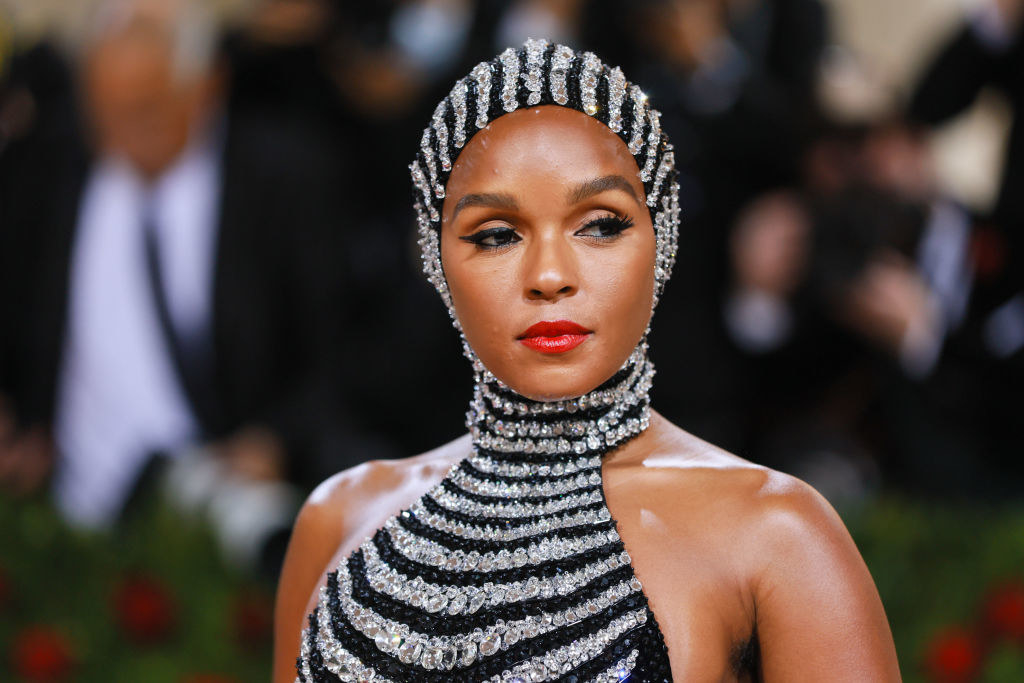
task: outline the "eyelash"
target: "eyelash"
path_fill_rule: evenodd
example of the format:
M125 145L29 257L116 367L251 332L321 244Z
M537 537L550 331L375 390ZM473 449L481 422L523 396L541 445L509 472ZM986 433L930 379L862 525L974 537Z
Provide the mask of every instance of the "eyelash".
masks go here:
M606 216L590 221L574 234L583 237L609 242L619 237L622 232L634 225L633 219L628 216L622 217L616 215L612 216ZM495 227L482 230L467 236L463 236L458 239L472 243L482 250L498 250L509 246L521 240L512 228L506 227ZM597 228L601 234L580 234L584 231L593 228ZM504 240L499 244L487 244L486 241L493 238Z

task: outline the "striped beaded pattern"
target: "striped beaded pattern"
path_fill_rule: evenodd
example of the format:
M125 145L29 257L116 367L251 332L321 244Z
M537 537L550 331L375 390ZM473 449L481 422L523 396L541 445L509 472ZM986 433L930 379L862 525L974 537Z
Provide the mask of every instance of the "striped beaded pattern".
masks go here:
M659 267L655 280L655 304L659 297L675 263L679 220L678 187L672 149L660 127L659 114L648 105L647 97L638 86L629 84L620 69L606 66L592 52L577 53L565 46L531 39L518 49L508 48L490 62L481 62L440 102L411 168L416 193L419 241L425 274L439 292L453 318L454 313L441 265L438 234L441 223L441 208L452 165L467 142L493 119L525 107L556 104L581 111L604 123L626 143L639 168L653 224L662 228L656 231ZM428 177L433 193L423 190Z
M296 680L301 683L333 681L490 681L496 683L556 680L666 682L671 680L666 647L603 496L601 457L646 429L650 419L648 392L653 372L642 343L619 372L601 387L576 399L541 404L518 396L485 371L477 374L477 388L467 416L474 450L410 508L393 517L330 573L303 636Z

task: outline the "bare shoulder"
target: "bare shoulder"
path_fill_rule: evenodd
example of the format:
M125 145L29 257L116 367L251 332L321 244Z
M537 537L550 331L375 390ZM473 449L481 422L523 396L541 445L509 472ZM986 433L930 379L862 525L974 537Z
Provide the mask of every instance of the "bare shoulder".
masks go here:
M777 536L796 534L806 538L806 532L815 530L821 533L845 533L845 527L829 503L812 487L798 478L746 460L688 433L659 416L654 417L649 441L634 453L628 453L621 459L612 459L606 467L606 486L610 489L620 486L628 490L628 498L644 501L645 509L667 522L670 527L699 520L702 528L719 533L741 534L738 538L773 540Z
M324 481L310 494L302 508L296 523L296 531L308 525L344 538L346 531L358 528L363 521L378 516L380 510L396 502L400 508L413 501L433 484L442 479L451 466L470 453L469 436L465 435L434 450L412 457L394 460L374 460L337 473Z
M871 576L839 515L815 489L795 477L750 462L714 446L655 416L648 434L609 458L604 470L607 502L663 627L675 670L695 666L685 645L694 638L693 623L708 625L719 621L726 652L756 634L761 648L763 680L899 681L895 652L885 615Z
M335 474L320 484L307 498L296 519L279 581L275 609L274 680L291 682L295 675L293 663L298 653L301 630L326 571L384 523L388 517L409 506L427 490L443 478L451 466L469 453L470 443L467 435L431 451L414 457L390 461L371 461Z

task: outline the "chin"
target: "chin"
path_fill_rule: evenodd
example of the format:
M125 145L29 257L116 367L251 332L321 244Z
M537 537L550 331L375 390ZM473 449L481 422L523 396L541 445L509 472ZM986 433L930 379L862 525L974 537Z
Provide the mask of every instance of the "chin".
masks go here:
M608 372L606 378L592 366L585 368L575 367L571 364L566 366L541 368L527 372L519 372L517 377L506 379L499 376L501 380L518 394L535 401L549 402L579 397L595 389L616 372L617 367Z

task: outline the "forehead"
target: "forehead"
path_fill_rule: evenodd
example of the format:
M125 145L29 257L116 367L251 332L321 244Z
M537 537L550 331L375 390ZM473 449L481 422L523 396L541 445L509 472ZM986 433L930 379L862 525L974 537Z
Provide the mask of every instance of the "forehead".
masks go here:
M462 195L473 192L494 191L517 194L517 189L534 188L539 185L564 191L565 186L607 175L621 175L629 180L639 196L643 197L643 185L639 178L639 168L624 142L601 122L583 113L564 107L550 105L518 110L495 119L469 141L454 164L446 189L445 211Z
M127 34L110 38L94 48L87 63L90 84L96 87L105 87L126 95L156 90L166 87L170 79L172 58L166 41L148 40L138 34Z

